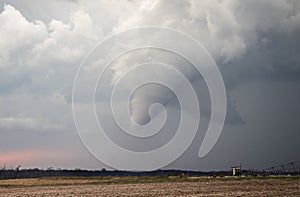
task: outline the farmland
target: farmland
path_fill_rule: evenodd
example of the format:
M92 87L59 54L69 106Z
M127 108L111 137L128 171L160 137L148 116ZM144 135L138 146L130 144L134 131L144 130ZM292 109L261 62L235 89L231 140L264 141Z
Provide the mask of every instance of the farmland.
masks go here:
M181 178L176 176L172 177L162 177L150 176L148 177L53 177L29 179L22 179L0 180L0 196L84 196L148 196L172 196L176 195L193 196L281 196L300 196L300 177L241 177L237 178L233 177L224 177L220 178L206 177L185 177Z

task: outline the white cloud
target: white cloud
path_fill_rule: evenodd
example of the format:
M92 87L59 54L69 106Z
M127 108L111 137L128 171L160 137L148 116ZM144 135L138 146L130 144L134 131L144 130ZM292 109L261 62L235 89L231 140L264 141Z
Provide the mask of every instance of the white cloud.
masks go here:
M77 11L70 16L70 23L66 24L61 21L56 20L52 20L48 26L49 35L43 42L39 43L34 46L33 50L42 61L46 60L50 61L57 60L61 62L77 62L81 60L93 46L96 43L100 41L103 37L101 30L92 20L88 14L82 11Z
M44 121L31 118L11 117L1 117L0 120L0 128L3 132L3 130L8 130L13 132L16 131L36 131L40 132L47 131L59 131L63 129L64 128L63 125L51 124L44 122Z
M47 29L45 25L42 21L38 21L30 22L23 17L20 12L10 5L4 5L4 11L0 15L0 23L1 27L0 32L0 60L2 64L6 62L10 61L10 57L12 53L17 52L20 50L26 50L26 48L37 42L41 41L46 38L47 34Z
M63 22L59 20L53 19L47 25L42 21L36 21L32 22L27 20L21 13L12 6L8 4L4 6L4 10L0 15L0 63L0 83L1 88L0 93L19 91L38 94L52 94L64 91L67 87L69 92L73 80L74 74L82 59L93 46L103 38L101 30L93 21L87 12L79 10L71 13L68 23ZM66 92L62 94L71 94Z

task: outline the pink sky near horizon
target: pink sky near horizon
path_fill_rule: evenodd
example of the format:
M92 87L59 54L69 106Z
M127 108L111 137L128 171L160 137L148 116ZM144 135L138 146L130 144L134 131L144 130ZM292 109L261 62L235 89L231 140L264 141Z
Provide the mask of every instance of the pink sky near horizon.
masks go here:
M22 150L18 151L8 151L6 152L0 151L0 164L1 168L5 165L8 167L12 166L15 167L19 165L23 167L32 167L37 166L42 167L40 166L48 167L52 166L50 161L60 160L60 161L64 160L68 160L69 156L69 154L64 152L60 152L35 150ZM48 164L49 166L46 165Z

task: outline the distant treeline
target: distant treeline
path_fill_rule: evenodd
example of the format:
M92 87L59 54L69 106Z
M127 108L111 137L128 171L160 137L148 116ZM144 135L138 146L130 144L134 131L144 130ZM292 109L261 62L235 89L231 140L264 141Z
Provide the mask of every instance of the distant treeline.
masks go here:
M215 171L207 172L196 171L176 170L162 170L139 172L141 171L108 171L104 169L100 170L83 170L79 169L71 170L58 170L50 169L46 170L38 169L16 169L4 169L0 170L0 179L6 179L29 178L37 178L54 176L112 176L224 176L231 175L231 171L223 171L213 172Z

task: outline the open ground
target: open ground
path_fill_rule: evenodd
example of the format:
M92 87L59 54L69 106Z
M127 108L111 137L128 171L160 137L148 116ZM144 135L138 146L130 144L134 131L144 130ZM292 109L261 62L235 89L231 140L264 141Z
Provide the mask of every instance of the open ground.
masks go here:
M28 179L0 180L0 196L300 196L300 177L237 177L239 178L231 177L214 178L212 177L153 177L47 177L49 178Z

